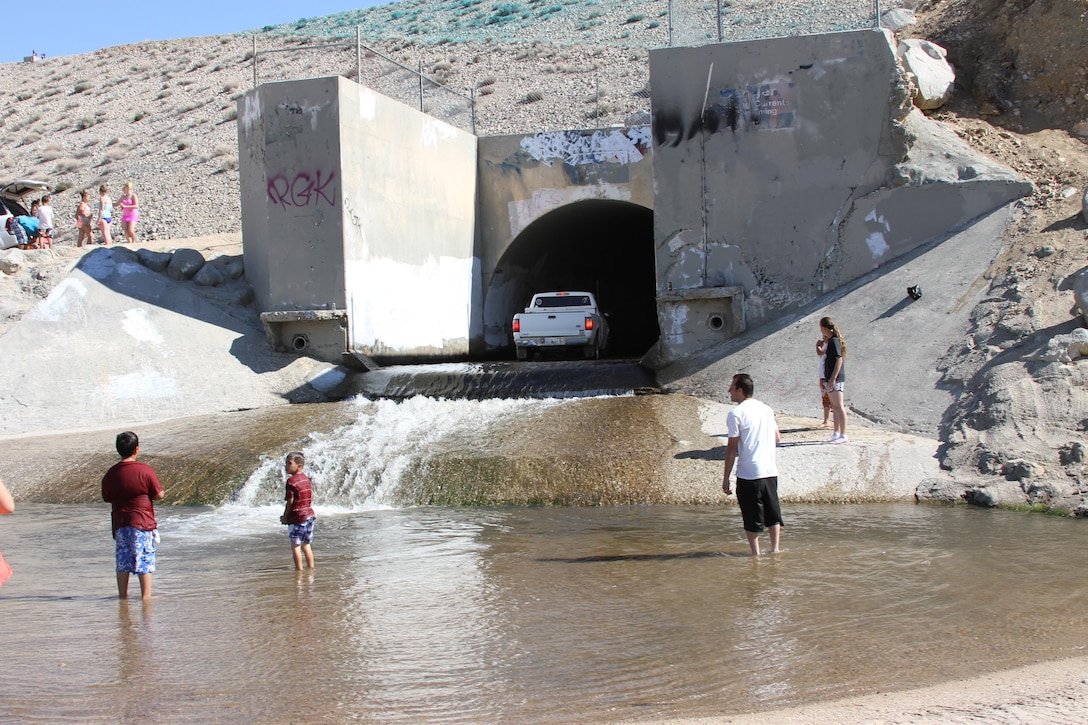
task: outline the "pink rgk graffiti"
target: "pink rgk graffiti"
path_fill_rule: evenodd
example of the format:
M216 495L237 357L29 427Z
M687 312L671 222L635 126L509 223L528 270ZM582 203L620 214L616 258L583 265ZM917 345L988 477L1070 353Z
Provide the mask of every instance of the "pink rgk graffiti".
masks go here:
M318 206L322 200L330 206L335 206L335 199L337 195L337 188L332 184L337 173L333 172L325 176L320 169L313 172L298 172L292 177L286 172L281 172L269 178L267 185L267 194L272 203L279 205L285 209L289 207L299 207Z

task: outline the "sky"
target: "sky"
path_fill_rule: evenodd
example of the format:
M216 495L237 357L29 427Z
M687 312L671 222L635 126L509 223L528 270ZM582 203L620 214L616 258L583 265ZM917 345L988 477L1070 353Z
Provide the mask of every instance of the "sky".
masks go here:
M79 0L58 0L50 3L25 5L20 12L45 15L29 21L30 33L8 32L0 46L0 63L17 62L36 51L48 57L87 53L112 46L151 40L163 40L233 33L335 13L374 5L387 4L390 0L261 0L254 2L242 0L137 0L129 2L97 4Z

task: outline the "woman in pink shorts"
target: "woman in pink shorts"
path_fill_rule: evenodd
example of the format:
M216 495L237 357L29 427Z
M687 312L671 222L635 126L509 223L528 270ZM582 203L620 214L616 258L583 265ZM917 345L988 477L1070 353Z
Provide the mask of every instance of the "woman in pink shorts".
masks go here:
M130 180L125 183L123 189L123 193L118 202L122 209L121 223L126 243L135 243L135 226L139 219L138 200L133 188L133 182Z

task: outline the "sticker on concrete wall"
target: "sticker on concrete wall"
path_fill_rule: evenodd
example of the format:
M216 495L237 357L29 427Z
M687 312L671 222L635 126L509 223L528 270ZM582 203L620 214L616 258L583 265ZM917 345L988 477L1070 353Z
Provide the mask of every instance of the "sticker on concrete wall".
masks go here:
M717 116L719 129L728 128L732 130L777 130L794 128L797 120L798 106L796 86L793 82L786 80L777 80L763 83L721 90L718 102L706 110L707 115Z

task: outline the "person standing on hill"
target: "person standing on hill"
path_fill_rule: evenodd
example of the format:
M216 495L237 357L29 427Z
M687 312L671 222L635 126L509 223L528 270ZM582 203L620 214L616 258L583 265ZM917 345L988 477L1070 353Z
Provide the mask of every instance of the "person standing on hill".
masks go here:
M35 214L39 221L40 236L39 237L39 244L40 248L53 248L52 242L54 234L54 226L53 209L51 205L51 195L45 194L41 199Z
M78 234L77 241L77 247L83 247L85 239L88 246L92 243L93 232L92 223L92 213L89 203L90 196L88 191L84 190L80 194L80 202L75 213L75 220Z
M102 499L112 505L111 518L115 546L116 574L119 599L127 599L130 574L136 574L139 578L142 600L150 600L152 591L152 575L156 567L157 544L159 540L153 502L163 498L163 488L153 467L135 460L140 452L139 437L133 432L127 431L116 435L116 449L122 460L110 468L102 479Z
M133 182L130 180L125 183L123 189L123 193L118 202L122 209L121 223L126 243L134 244L136 242L135 231L135 226L139 219L138 200L137 196L134 191Z
M722 488L726 495L731 495L730 476L736 463L737 500L741 509L743 525L752 555L758 556L761 552L758 536L766 528L768 532L771 554L780 552L780 533L783 522L777 489L778 473L776 462L776 447L781 437L772 409L764 403L753 398L754 384L749 374L734 374L729 390L731 401L738 404L727 416L727 444Z
M833 434L826 442L833 444L840 444L848 442L847 431L847 415L844 400L844 389L846 377L844 363L847 352L846 345L841 332L830 317L823 317L820 321L820 330L825 346L824 389L831 403L833 415Z
M98 208L98 226L103 238L102 244L109 246L111 242L110 226L112 222L113 208L112 201L107 192L107 185L100 185L100 196Z
M309 569L314 569L314 558L311 547L315 520L315 515L311 505L312 497L312 484L302 469L305 463L305 456L300 452L291 452L286 456L285 470L289 477L286 482L285 509L280 518L280 523L288 525L288 534L291 542L293 562L296 570L303 570L303 554Z

